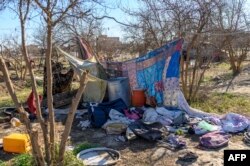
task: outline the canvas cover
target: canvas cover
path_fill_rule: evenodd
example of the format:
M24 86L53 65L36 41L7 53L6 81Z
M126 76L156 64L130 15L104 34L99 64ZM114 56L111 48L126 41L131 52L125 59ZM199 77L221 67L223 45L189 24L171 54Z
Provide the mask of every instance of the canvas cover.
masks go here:
M80 76L84 70L89 70L88 79L89 80L86 86L85 92L83 95L83 101L86 102L102 102L105 95L105 94L107 87L106 75L103 69L99 63L97 63L94 57L92 57L87 60L82 60L75 57L69 54L58 47L57 48L57 49L61 54L65 56L66 60L67 59L77 75Z

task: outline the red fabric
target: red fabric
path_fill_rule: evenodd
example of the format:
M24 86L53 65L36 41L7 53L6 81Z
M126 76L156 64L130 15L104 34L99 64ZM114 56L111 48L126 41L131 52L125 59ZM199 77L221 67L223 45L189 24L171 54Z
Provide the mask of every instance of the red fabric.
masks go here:
M33 114L36 114L36 109L37 111L36 105L35 96L33 91L32 91L29 96L27 100L27 104L29 109L29 112ZM39 94L39 99L41 105L42 100L42 96L40 95Z

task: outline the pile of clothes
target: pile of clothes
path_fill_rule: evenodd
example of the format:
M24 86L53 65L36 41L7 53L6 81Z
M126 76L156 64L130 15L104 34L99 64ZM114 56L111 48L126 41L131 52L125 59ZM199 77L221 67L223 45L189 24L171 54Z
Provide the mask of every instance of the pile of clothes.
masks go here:
M151 108L153 107L128 108L121 98L111 102L105 103L89 103L88 107L89 121L93 127L101 127L106 130L107 134L120 134L125 133L129 138L126 139L139 137L151 141L156 141L168 144L177 149L181 147L185 147L186 143L180 136L186 133L200 135L200 145L206 148L219 148L227 145L230 137L229 133L237 133L246 130L249 126L249 120L245 117L241 115L233 113L229 113L222 117L216 116L208 116L201 118L195 117L191 117L182 110L163 107L159 107ZM164 131L170 133L175 133L175 135L164 136ZM245 142L250 142L249 135L245 134Z

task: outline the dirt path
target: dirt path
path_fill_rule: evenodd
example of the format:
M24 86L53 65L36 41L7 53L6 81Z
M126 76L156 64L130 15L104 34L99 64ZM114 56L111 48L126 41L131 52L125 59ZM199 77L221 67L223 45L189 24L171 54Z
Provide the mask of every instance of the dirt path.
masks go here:
M245 66L244 66L241 73L235 77L228 79L223 79L223 76L218 75L215 80L214 82L214 86L213 91L216 92L224 93L224 92L241 94L244 95L250 96L250 63Z

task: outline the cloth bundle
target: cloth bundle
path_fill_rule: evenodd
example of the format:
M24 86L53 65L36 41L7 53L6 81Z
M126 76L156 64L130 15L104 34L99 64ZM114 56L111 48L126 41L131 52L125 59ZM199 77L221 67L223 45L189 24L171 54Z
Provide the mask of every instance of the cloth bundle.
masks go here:
M216 132L211 132L204 135L200 137L200 143L203 147L210 148L219 148L227 145L229 141L230 135L226 134L225 132L219 131L214 131Z

